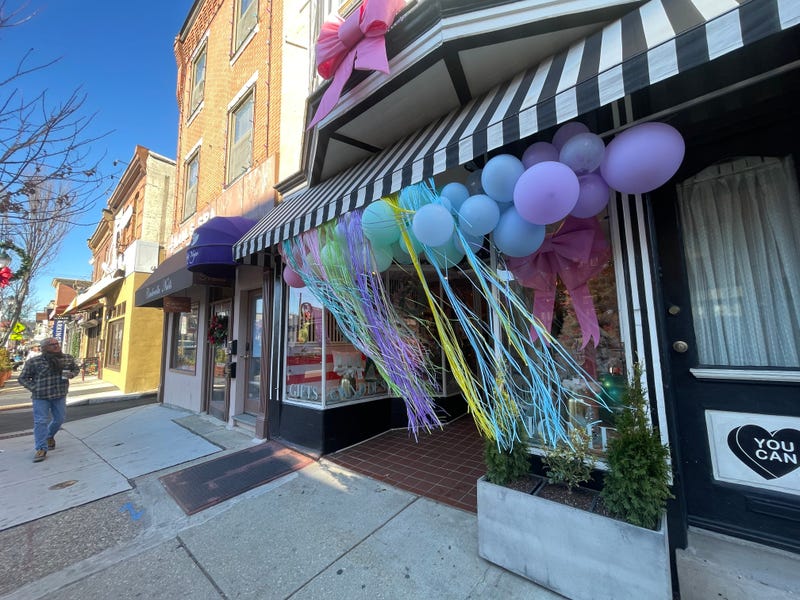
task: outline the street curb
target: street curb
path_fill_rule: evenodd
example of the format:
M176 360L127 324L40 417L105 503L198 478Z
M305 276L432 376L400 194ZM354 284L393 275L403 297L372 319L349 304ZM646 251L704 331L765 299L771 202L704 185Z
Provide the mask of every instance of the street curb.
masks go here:
M79 399L71 402L69 396L67 402L67 407L106 403L113 402L144 399L152 397L157 399L157 391L152 391L133 394L108 396L109 397L102 397ZM33 404L29 401L24 403L0 406L0 412L21 409L30 408Z

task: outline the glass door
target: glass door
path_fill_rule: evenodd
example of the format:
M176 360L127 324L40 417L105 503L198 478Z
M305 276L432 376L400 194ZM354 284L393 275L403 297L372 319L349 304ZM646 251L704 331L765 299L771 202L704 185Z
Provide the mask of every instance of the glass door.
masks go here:
M242 371L245 376L246 389L245 393L244 412L248 414L257 415L260 409L261 387L261 367L263 320L263 299L261 291L255 291L250 294L248 304L248 326L247 337L245 341L245 351L241 358L243 362Z
M212 315L209 330L209 342L208 346L210 357L207 362L210 372L208 377L209 387L207 394L207 412L216 418L227 421L229 410L229 397L230 381L227 369L229 358L227 343L229 338L229 330L231 319L231 301L226 301L212 305Z

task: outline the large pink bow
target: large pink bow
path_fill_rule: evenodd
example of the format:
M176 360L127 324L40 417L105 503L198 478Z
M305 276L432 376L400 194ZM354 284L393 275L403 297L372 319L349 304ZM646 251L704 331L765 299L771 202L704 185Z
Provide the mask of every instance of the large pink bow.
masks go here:
M10 282L13 276L13 273L9 267L5 265L0 271L0 288L6 287Z
M337 103L345 85L354 69L365 70L375 70L389 74L389 68L385 45L385 35L397 14L405 5L405 0L364 0L358 10L353 12L345 21L334 13L323 25L316 44L316 63L318 72L324 79L334 79L324 94L315 114L308 127L310 129L326 116Z
M530 256L519 258L506 258L507 265L521 286L535 289L533 313L542 323L545 330L549 331L552 324L556 291L557 277L560 277L570 295L583 336L582 347L586 346L592 339L596 347L600 340L600 330L591 295L587 283L603 270L610 257L610 247L596 218L583 219L569 216L555 233L548 235L540 248ZM538 338L535 330L531 328L532 340Z

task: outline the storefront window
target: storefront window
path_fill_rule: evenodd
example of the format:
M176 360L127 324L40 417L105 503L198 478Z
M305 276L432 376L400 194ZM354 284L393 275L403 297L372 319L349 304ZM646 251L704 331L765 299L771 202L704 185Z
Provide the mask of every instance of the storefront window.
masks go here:
M609 439L613 436L617 411L621 408L623 400L622 396L626 381L625 356L621 338L617 286L613 262L609 259L597 274L588 281L588 288L599 327L599 342L596 347L591 340L584 346L584 326L580 323L574 307L572 294L559 278L557 283L550 334L566 351L571 360L560 358L557 352L551 352L551 356L564 366L561 384L566 392L561 414L573 426L581 428L589 433L591 450L601 455L605 450ZM535 291L512 281L510 286L525 302L526 306L534 307ZM539 424L534 422L532 416L527 415L528 423L535 444L542 444ZM577 364L589 378L583 377L568 361ZM600 403L590 399L599 393L607 408Z
M171 356L171 369L191 373L195 373L197 360L199 305L193 304L189 313L173 313L173 324Z
M119 369L121 364L121 359L124 324L124 317L110 322L107 327L107 349L105 359L105 366L114 369Z
M305 288L291 288L289 298L289 315L287 337L286 393L288 400L327 406L386 395L387 389L373 362L359 350L344 336L332 314L324 309L321 303Z

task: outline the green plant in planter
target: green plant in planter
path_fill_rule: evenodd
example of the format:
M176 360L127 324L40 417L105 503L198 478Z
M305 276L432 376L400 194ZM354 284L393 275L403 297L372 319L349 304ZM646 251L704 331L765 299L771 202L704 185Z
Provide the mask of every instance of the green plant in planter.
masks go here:
M574 426L569 433L570 443L560 441L552 448L548 450L542 460L549 484L565 485L569 493L576 487L590 479L592 470L595 464L594 456L590 453L590 437L584 429Z
M519 439L510 450L501 449L495 440L486 439L484 443L484 461L487 469L486 478L489 482L498 485L505 485L530 473L530 454L528 448L528 438L524 427L517 427Z
M609 441L606 458L608 469L601 494L605 507L614 515L632 524L656 530L668 499L673 497L669 488L670 473L668 461L670 451L662 443L657 429L651 427L647 416L645 391L642 384L642 368L637 362L634 366L633 376L626 386L625 401L627 408L617 418L616 427L617 435Z

